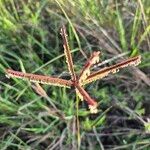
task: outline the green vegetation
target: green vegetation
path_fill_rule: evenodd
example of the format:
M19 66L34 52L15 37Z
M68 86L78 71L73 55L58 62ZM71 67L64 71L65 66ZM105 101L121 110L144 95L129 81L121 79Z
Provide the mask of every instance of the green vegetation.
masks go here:
M118 150L122 149L143 150L149 150L150 146L150 103L149 99L150 95L150 79L148 78L150 62L150 1L146 0L129 1L129 0L122 1L100 0L77 0L72 1L66 0L57 0L53 1L47 0L1 0L0 5L0 101L0 149L42 150L49 149L78 149L84 150L87 149L101 149ZM68 36L69 42L72 52L76 72L79 72L86 60L94 50L101 50L101 60L111 59L109 65L122 59L118 56L123 53L125 58L139 54L142 56L142 63L135 68L129 67L122 70L116 74L110 75L85 87L92 97L100 103L98 114L90 114L85 102L80 102L77 99L74 90L46 85L42 85L49 97L42 97L35 92L31 83L23 80L15 79L9 79L5 77L5 69L10 68L20 71L46 75L60 76L66 78L70 78L64 56L63 52L62 39L60 35L60 29L64 23L69 33ZM78 116L77 115L76 102L79 103ZM81 129L77 131L77 126ZM116 55L119 58L115 59ZM114 58L113 62L111 58Z

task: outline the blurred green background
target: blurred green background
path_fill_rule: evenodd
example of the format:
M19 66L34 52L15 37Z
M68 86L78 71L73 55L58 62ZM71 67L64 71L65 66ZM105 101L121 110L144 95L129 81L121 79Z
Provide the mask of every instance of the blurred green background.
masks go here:
M1 0L0 3L0 149L23 150L45 150L70 149L95 150L99 149L116 150L126 149L135 150L150 150L150 81L149 77L150 67L150 0L126 0L122 1L118 0L76 0L72 1L66 0ZM104 66L110 65L123 59L139 54L143 57L140 65L136 67L129 67L122 69L119 73L111 75L101 80L95 82L85 87L89 94L97 100L100 105L98 114L91 115L84 101L79 103L79 109L77 112L76 103L76 96L73 89L69 89L44 85L42 86L49 96L45 98L39 95L33 90L33 84L27 81L16 79L9 79L5 77L5 69L10 68L15 70L46 75L70 78L68 72L63 52L62 39L60 35L60 29L64 23L66 26L76 72L78 73L91 53L96 50L101 52L100 61L109 60Z

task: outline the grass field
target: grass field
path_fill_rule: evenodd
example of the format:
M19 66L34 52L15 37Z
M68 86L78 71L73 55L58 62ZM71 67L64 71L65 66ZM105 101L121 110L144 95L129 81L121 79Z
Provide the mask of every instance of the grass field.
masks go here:
M1 0L0 3L0 150L7 150L74 150L78 149L83 150L150 150L150 52L150 0L127 0L123 1L107 0L76 0L72 1L66 0ZM101 51L100 61L109 60L100 67L107 66L136 55L141 55L142 59L140 64L136 67L129 67L122 69L117 74L112 74L102 79L85 86L86 91L99 103L97 114L91 114L85 101L81 102L76 95L74 89L70 89L46 85L41 85L48 96L36 93L36 85L28 81L14 78L8 79L5 75L5 71L8 67L18 71L60 77L70 79L70 77L64 55L62 39L60 33L62 25L66 26L70 45L74 63L75 70L78 74L87 59L93 51ZM95 69L100 69L96 66Z

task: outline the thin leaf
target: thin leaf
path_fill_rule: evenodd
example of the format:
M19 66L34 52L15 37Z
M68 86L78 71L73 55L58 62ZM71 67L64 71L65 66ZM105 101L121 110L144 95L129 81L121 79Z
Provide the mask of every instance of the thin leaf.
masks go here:
M131 40L130 46L131 44L132 49L135 49L136 45L136 39L139 28L140 22L141 22L141 18L142 14L141 16L141 11L140 11L138 6L137 5L136 12L134 18L132 29L131 35L131 39L130 42Z
M116 6L117 12L117 16L118 30L120 39L121 45L124 51L126 51L128 48L125 34L125 30L123 21L120 13L118 7L117 3Z

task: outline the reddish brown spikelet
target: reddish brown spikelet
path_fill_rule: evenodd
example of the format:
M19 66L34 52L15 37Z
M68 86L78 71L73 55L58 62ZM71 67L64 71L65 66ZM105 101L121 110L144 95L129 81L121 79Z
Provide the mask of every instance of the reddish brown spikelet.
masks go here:
M68 80L66 80L58 78L51 77L42 75L40 75L25 73L21 72L12 70L11 69L7 69L6 71L7 75L5 76L10 77L14 77L18 78L27 79L32 82L44 84L54 85L55 86L68 87L72 86L72 81Z
M79 92L80 95L79 96L80 98L82 94L83 99L88 103L91 113L97 113L97 102L89 96L89 95L81 86L77 84L76 87L78 91L77 94Z
M63 40L64 53L66 58L66 64L67 62L69 72L71 76L71 78L74 82L76 79L76 75L74 70L72 56L71 57L71 52L68 42L67 38L66 29L64 25L61 29L61 33Z
M134 66L138 65L141 61L141 56L135 56L137 57L130 58L115 65L109 66L111 67L106 67L98 71L94 72L87 77L87 78L83 83L84 85L99 79L103 78L109 74L111 73L115 73L119 71L119 69L129 66Z
M99 61L99 56L100 52L99 51L95 52L97 51L94 51L91 56L87 61L81 72L79 76L79 81L82 85L82 83L87 77L88 76L90 75L90 67L96 63L100 62Z

